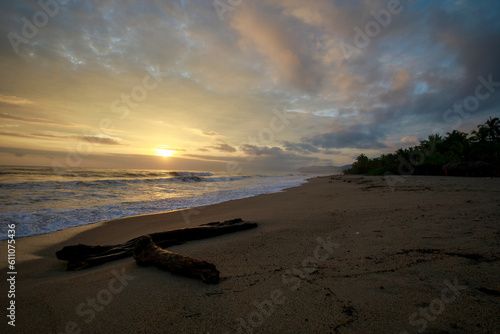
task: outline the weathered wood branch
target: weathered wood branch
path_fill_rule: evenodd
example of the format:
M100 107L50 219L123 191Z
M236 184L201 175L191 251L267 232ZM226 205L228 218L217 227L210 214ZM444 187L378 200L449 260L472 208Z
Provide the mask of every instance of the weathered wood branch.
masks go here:
M67 246L56 252L57 259L68 261L67 270L80 270L127 257L132 256L135 245L140 237L138 237L121 244L113 245L99 245L95 246L82 244ZM227 221L203 224L198 227L192 228L185 228L149 234L154 243L160 247L165 248L175 245L179 245L189 241L204 239L257 227L256 223L245 222L239 218Z
M146 235L139 238L134 248L133 255L138 265L145 266L153 265L160 268L165 269L173 273L189 277L198 278L207 283L215 284L219 282L219 273L214 264L181 255L164 249L157 246L149 235Z

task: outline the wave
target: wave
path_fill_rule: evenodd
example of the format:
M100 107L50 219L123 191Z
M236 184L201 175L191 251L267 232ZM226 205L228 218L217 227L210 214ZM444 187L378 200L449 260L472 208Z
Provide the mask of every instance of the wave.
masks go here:
M85 178L103 178L107 179L132 178L132 179L149 178L174 177L185 177L206 176L210 176L213 174L209 172L196 172L174 171L163 171L141 170L124 170L102 171L95 171L92 170L88 171L80 171L66 172L57 174L62 177Z
M84 168L62 169L55 169L51 167L18 167L0 166L0 187L9 187L5 184L24 184L24 186L31 186L55 185L67 182L85 182L96 183L102 182L112 184L119 183L134 182L131 180L138 180L138 182L152 182L160 180L165 180L187 182L223 182L241 180L248 178L265 178L278 177L275 175L262 175L264 174L251 175L226 176L222 173L215 174L211 172L203 171L184 171L124 169L88 169ZM83 183L77 185L83 185Z
M172 171L174 172L169 172L170 175L175 176L185 177L196 176L202 177L205 176L211 176L214 174L210 172L184 172Z
M50 181L20 182L16 183L0 182L0 189L58 189L81 188L85 188L122 187L131 186L139 184L152 184L177 183L208 182L229 182L243 180L253 176L232 176L228 177L220 176L215 176L211 173L175 172L169 172L169 177L159 177L155 175L148 174L149 177L138 177L136 173L134 178L111 178L101 179L57 181L52 180Z
M180 177L191 176L199 176L201 177L214 175L210 172L186 171L150 170L106 169L67 168L37 167L18 167L0 166L0 176L6 175L43 176L51 176L65 178L132 178L182 176Z

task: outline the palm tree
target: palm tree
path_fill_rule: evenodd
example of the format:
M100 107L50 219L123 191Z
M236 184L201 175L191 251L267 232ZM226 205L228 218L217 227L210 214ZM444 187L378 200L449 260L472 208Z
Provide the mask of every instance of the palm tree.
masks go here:
M490 118L485 122L484 126L486 127L488 135L488 140L493 142L498 141L500 140L500 120L498 117L492 118L490 115Z
M446 150L445 153L449 158L453 162L459 162L468 161L470 156L470 148L469 141L467 138L467 134L457 130L453 130L452 132L447 132L446 137L443 142L444 149Z
M405 159L405 160L409 160L409 155L410 157L411 150L407 148L400 148L395 152L399 159L400 158Z
M473 130L471 133L470 141L473 143L483 143L487 141L489 131L488 130L484 125L478 125L478 130Z
M477 126L478 130L472 131L470 139L473 155L476 160L486 161L488 162L497 163L500 161L499 157L500 145L500 121L498 117L490 117L485 123Z
M357 170L359 174L363 174L369 171L369 164L370 160L366 155L362 154L360 154L357 158L357 160L353 165Z
M440 147L443 141L443 139L441 135L437 134L432 134L428 136L428 139L422 140L420 142L420 149L426 153L427 154L431 154L439 150Z

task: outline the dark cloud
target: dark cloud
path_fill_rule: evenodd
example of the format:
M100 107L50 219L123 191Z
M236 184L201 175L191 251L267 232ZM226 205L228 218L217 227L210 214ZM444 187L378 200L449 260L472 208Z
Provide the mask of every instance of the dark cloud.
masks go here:
M286 150L289 151L294 151L300 153L306 154L313 153L318 153L320 150L315 146L311 144L307 143L293 143L288 141L284 141L283 143Z
M240 146L240 151L248 155L255 156L265 155L272 156L281 156L285 155L284 151L281 148L277 147L255 146L257 145L243 144L245 145Z
M258 146L254 145L245 144L239 147L241 151L248 156L246 158L237 160L250 169L260 168L257 166L266 166L267 168L279 171L287 170L296 170L301 167L308 166L315 164L330 164L331 160L314 157L305 156L285 151L279 147Z
M122 145L124 144L115 139L107 137L87 136L83 136L78 138L85 140L91 143L109 145Z
M236 149L228 144L226 143L222 143L222 142L212 146L207 147L218 151L225 152L230 152L228 153L236 152Z
M373 131L364 132L359 130L347 131L343 130L341 131L331 132L319 134L312 136L303 138L302 141L307 144L317 147L328 149L335 148L339 149L344 148L378 149L387 148L387 146L380 141L380 135Z

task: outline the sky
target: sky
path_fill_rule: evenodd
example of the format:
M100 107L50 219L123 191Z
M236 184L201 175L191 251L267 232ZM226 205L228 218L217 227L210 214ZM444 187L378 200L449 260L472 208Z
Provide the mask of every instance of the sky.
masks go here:
M142 168L178 170L217 170L238 173L261 171L291 171L304 166L339 166L352 163L361 152L371 157L414 145L432 133L445 134L455 129L468 133L491 116L500 116L500 2L496 0L399 0L347 1L325 0L172 0L112 1L55 0L25 1L0 1L0 165L22 165L67 167Z

